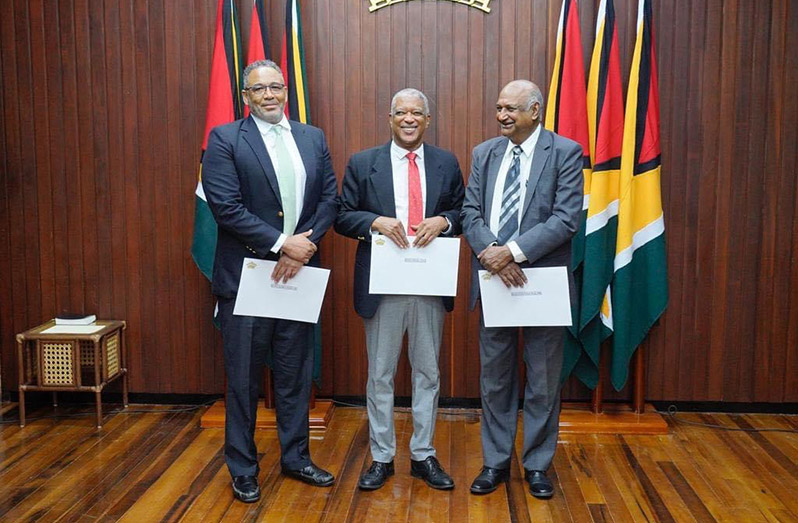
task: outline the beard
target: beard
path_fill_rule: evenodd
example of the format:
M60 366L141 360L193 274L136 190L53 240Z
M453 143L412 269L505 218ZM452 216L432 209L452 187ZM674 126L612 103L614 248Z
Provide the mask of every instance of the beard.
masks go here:
M279 123L282 118L283 112L283 107L280 107L280 111L266 111L260 106L256 104L250 104L249 107L251 113L258 118L267 122L273 124Z

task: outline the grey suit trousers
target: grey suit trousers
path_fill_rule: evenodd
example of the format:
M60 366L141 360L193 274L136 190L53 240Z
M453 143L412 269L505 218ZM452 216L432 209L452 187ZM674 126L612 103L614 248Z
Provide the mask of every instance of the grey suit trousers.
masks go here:
M408 332L408 356L412 371L412 411L414 431L410 441L410 452L412 460L423 460L436 454L433 443L440 385L438 361L445 311L441 298L428 296L399 296L387 295L382 297L374 317L364 319L368 356L367 409L369 421L371 453L373 460L386 463L392 461L396 453L396 440L394 424L394 379L401 350L404 333Z
M557 444L560 403L560 376L563 358L564 327L486 328L481 319L480 332L480 342L482 419L481 430L484 465L492 468L509 469L517 429L519 376L517 362L518 334L523 331L523 358L526 365L526 378L523 407L523 465L526 470L547 470L551 464Z

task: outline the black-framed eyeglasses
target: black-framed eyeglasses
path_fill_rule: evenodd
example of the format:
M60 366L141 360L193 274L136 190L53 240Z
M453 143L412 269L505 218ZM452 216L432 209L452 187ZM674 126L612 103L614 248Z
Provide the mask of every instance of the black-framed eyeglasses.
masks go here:
M257 84L248 87L244 89L254 95L259 96L263 96L268 90L273 94L281 93L285 86L286 85L279 83L273 83L266 85L261 84Z

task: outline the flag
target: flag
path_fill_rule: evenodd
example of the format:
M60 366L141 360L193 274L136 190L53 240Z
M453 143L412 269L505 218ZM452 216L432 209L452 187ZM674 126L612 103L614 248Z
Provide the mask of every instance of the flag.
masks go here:
M237 23L237 13L233 0L219 0L217 9L216 26L212 60L204 136L202 147L203 156L206 149L209 133L213 127L233 121L242 117L241 78L240 35ZM202 164L201 158L195 197L195 217L193 241L191 251L193 259L202 273L210 280L212 276L213 263L217 238L217 227L210 210L201 184Z
M583 357L574 371L576 375L598 373L600 344L612 334L611 295L610 291L617 233L618 195L623 135L623 101L617 30L613 0L602 0L599 6L596 27L596 38L592 55L587 92L588 122L590 137L592 170L590 197L585 227L585 248L579 322L580 328L579 338L584 350Z
M288 97L286 105L286 114L289 119L303 123L310 124L310 113L304 51L298 0L286 0L286 15L285 32L282 42L281 65L288 90ZM311 331L309 342L314 349L314 360L313 379L319 384L321 377L321 324L319 321Z
M591 170L587 116L585 75L577 4L575 0L563 0L558 27L554 66L549 92L549 103L546 115L546 128L560 135L578 142L583 149L584 198L579 220L579 228L572 241L572 257L571 266L577 290L581 287L581 277L584 254L584 227L589 197ZM575 301L572 305L572 315L573 323L566 336L562 375L563 379L570 374L581 357L582 349L578 339L579 302ZM585 383L595 388L595 381Z
M249 64L255 61L262 60L270 57L265 6L265 0L253 0L253 9L252 13L249 37L249 44L246 63Z
M666 307L668 298L663 210L661 198L661 166L659 116L659 101L651 0L639 0L636 37L627 94L619 186L618 226L612 290L612 302L614 330L611 381L616 390L620 390L627 380L629 362L634 352Z
M247 65L259 60L264 60L270 56L266 18L265 5L265 0L253 0L253 7L251 19L249 38L249 43L246 61ZM249 116L249 107L245 103L244 108L244 117Z
M285 76L288 93L288 101L286 105L286 114L290 119L304 123L310 123L310 116L307 86L307 77L305 67L305 61L298 0L286 0L286 17L285 32L282 43L281 68Z

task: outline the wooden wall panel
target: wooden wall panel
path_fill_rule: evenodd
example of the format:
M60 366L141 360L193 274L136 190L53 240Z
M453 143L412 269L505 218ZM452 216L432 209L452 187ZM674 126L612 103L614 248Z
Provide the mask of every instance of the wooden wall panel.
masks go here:
M209 322L214 300L189 255L192 236L195 182L204 122L215 15L215 1L11 0L0 3L0 344L4 387L15 387L14 334L66 310L85 310L127 320L132 391L163 393L221 393L224 381L219 335ZM650 400L798 402L798 294L798 185L796 181L798 102L789 87L798 83L798 6L789 0L750 2L739 0L654 1L661 98L662 163L670 290L669 309L645 342ZM392 92L407 86L419 87L429 95L434 118L427 139L455 152L467 177L472 146L498 133L492 106L501 86L515 77L532 78L547 94L560 0L496 0L489 15L448 1L415 0L371 13L363 0L316 0L301 2L313 123L325 129L339 180L352 153L390 139L386 118ZM324 343L322 395L363 395L367 368L362 322L353 311L351 296L355 242L330 234L322 241L323 261L334 272L323 311ZM443 397L474 398L479 396L478 314L466 310L469 249L463 246L457 309L447 317L441 354ZM634 42L636 0L616 0L622 70L627 77ZM580 13L586 71L592 48L597 0L581 0ZM271 50L277 59L283 31L284 1L268 2ZM249 0L237 0L245 49L252 9ZM397 376L397 392L409 395L409 365L403 360ZM587 390L576 382L565 385L565 398L587 398ZM608 397L628 398L627 390Z
M15 382L14 334L66 310L84 310L127 320L132 390L152 392L219 392L224 381L216 333L209 321L214 301L189 256L193 218L192 179L196 179L202 133L215 10L213 3L138 2L77 0L57 2L31 1L3 2L2 53L2 213L2 303L0 307L4 385L11 388Z

